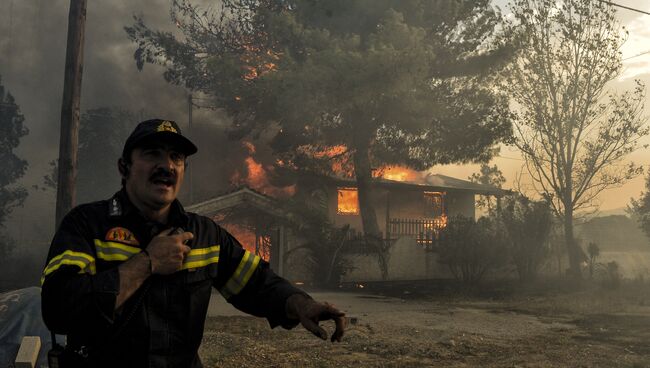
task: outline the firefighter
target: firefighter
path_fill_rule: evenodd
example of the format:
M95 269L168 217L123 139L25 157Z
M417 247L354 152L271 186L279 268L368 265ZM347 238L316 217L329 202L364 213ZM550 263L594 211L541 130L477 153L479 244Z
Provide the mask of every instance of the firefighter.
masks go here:
M319 321L334 320L337 327L330 340L340 342L344 332L344 314L330 304L318 302L274 273L266 262L243 248L235 238L210 219L184 210L177 197L183 181L187 157L197 152L196 146L182 134L174 121L154 119L140 123L126 141L118 166L122 179L122 189L110 199L77 206L62 221L53 238L42 276L42 312L45 323L54 333L68 335L64 356L69 365L96 367L202 367L197 351L202 339L203 329L212 288L216 288L229 303L246 313L266 318L272 327L279 326L290 329L300 324L320 338L327 339L327 332L318 325Z

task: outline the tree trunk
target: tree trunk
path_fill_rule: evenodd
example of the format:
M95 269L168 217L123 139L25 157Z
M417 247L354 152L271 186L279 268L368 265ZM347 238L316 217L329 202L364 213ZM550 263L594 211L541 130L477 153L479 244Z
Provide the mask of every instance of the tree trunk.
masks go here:
M581 266L580 264L582 260L580 256L581 253L575 241L573 231L573 207L569 204L565 204L564 223L564 230L565 238L569 259L569 275L576 279L581 279Z
M353 155L354 166L357 184L359 206L363 229L366 241L376 253L383 281L388 278L389 249L384 244L379 228L376 214L373 202L372 171L369 155L368 140L362 139L357 139L355 143L355 151Z

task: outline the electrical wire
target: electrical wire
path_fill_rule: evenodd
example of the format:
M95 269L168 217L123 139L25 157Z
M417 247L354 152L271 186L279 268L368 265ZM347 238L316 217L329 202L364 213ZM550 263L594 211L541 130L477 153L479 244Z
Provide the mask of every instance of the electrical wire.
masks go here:
M650 12L647 12L639 9L633 8L615 3L605 0L596 0L600 2L600 3L604 3L613 6L622 8L628 10L640 13L647 15L650 15Z

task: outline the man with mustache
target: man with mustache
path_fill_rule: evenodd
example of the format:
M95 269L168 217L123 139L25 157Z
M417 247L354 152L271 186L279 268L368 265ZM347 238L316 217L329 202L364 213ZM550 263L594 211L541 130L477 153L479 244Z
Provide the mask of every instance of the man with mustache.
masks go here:
M323 320L334 320L337 327L330 340L340 342L344 331L344 314L328 303L316 302L308 295L273 273L265 261L243 249L236 239L208 218L184 211L177 198L183 180L187 157L197 152L196 146L183 135L175 122L155 119L140 123L126 141L118 166L122 179L122 189L109 199L75 207L63 220L52 241L42 279L42 312L45 323L54 333L67 335L67 345L62 357L70 366L99 367L202 367L197 351L202 339L203 329L212 288L216 288L229 302L242 311L268 319L271 327L280 326L289 329L300 324L320 338L326 339L328 333L317 324Z

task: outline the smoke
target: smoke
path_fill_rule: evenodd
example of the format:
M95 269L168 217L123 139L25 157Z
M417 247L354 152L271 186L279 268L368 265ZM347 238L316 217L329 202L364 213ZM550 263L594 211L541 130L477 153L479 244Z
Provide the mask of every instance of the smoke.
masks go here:
M23 208L17 209L6 225L8 234L17 242L17 253L34 254L43 258L54 229L55 192L30 190L33 185L42 185L44 176L52 170L47 164L58 156L60 118L66 45L69 0L1 0L0 5L0 73L3 85L13 94L23 114L30 134L22 139L16 154L30 163L27 173L20 183L31 191ZM88 2L84 51L84 63L82 85L81 111L101 107L115 107L134 112L139 119L158 117L177 121L186 133L188 117L187 92L184 88L168 84L163 78L161 67L146 65L142 72L138 72L132 57L135 47L127 38L123 28L133 22L133 15L142 15L147 23L157 29L175 31L169 16L170 0L147 0L139 1L118 0L107 2ZM219 166L228 162L221 160L209 165L202 163L223 153L228 144L224 142L216 147L205 135L219 135L226 120L224 116L207 109L194 110L192 135L198 137L199 153L191 159L195 177L201 178L201 192L215 191L226 182L219 177ZM188 198L186 187L182 198Z

